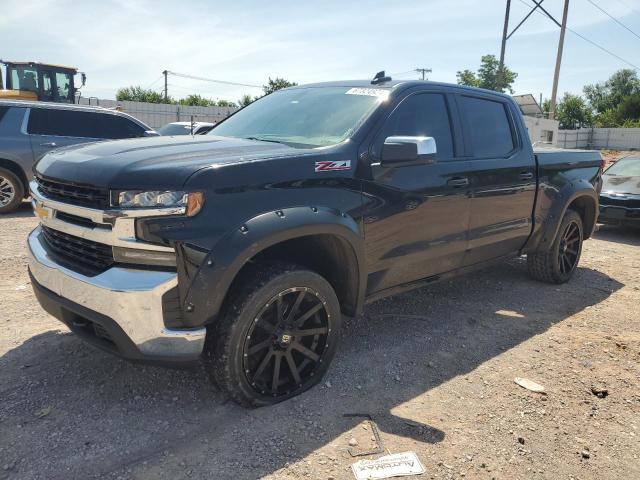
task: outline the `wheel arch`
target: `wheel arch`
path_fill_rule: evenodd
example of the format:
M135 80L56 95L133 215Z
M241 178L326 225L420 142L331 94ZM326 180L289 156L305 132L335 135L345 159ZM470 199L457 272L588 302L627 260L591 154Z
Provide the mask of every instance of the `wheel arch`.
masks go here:
M590 238L595 228L598 214L598 203L597 198L594 198L588 195L579 195L574 198L565 210L570 209L575 211L580 215L583 225L584 240Z
M29 194L29 189L27 176L21 166L16 162L12 160L8 159L3 156L0 156L0 168L3 168L15 174L22 183L23 190L25 199Z
M299 264L322 275L333 287L340 301L343 312L354 317L362 311L366 284L365 261L363 251L363 241L358 224L352 217L335 209L310 207L294 207L261 214L247 221L221 239L203 259L187 290L182 294L185 322L189 327L213 322L229 295L242 279L242 275L258 262L280 260Z
M583 222L584 239L590 238L595 229L598 213L598 194L592 184L585 180L579 180L568 184L554 195L553 204L544 217L541 227L532 237L523 249L523 253L548 250L553 243L566 211L571 208L578 212Z

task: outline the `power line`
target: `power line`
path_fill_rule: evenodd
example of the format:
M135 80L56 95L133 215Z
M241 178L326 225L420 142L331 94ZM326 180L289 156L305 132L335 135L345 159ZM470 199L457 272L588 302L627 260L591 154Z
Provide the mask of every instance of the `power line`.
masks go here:
M592 0L586 0L592 5L610 18L619 25L628 31L639 39L640 39L640 35L639 35L624 24L617 19L602 8L598 5Z
M147 89L149 89L160 80L163 78L163 75L162 75L159 77L147 86Z
M260 85L250 84L235 82L219 80L202 77L191 75L179 73L167 70L167 73L174 76L190 79L209 82L229 85L250 87L257 88L264 88Z
M616 58L626 64L636 69L640 69L639 67L616 54L595 42L587 38L581 34L570 28L566 26L566 30L569 31L580 38L601 50L610 55ZM548 16L541 11L536 11L541 15L556 23L554 19ZM529 8L531 8L530 4L524 0L517 0L521 3L525 5Z
M625 2L621 0L617 0L618 2L633 12L637 15L640 15L640 11L639 11Z

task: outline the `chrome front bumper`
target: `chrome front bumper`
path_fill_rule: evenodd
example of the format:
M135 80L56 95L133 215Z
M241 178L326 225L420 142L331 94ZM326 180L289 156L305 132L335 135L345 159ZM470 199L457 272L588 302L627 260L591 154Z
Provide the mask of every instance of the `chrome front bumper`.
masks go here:
M206 328L187 330L169 329L165 327L163 320L162 295L177 285L177 273L127 268L115 266L93 277L85 276L56 263L40 240L41 227L37 227L28 237L29 255L29 269L34 279L38 284L54 294L68 301L109 318L118 325L139 351L142 357L180 360L197 356L202 352L206 334Z

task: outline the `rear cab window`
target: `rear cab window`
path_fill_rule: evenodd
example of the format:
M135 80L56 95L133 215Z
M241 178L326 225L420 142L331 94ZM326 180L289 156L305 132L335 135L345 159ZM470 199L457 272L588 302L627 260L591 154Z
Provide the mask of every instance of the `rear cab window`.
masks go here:
M517 139L506 103L498 100L465 95L459 95L458 102L467 138L470 145L472 157L477 158L505 158L513 152L517 145Z

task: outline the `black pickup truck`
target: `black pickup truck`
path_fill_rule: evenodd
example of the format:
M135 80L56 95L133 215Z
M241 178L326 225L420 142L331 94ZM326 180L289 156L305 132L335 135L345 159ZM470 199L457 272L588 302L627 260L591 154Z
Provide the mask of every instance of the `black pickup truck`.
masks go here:
M493 92L432 82L396 81L380 76L373 80L314 84L281 90L255 102L226 119L205 136L124 140L62 149L45 156L36 166L30 193L41 224L28 236L32 284L40 304L85 340L126 359L177 365L203 360L216 383L242 405L259 406L282 401L316 385L328 367L338 343L342 315L357 316L368 301L478 268L497 259L527 254L528 270L535 279L559 284L570 279L578 264L583 240L590 238L596 224L602 168L599 152L547 150L533 151L519 108L510 97Z

